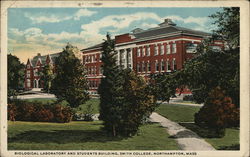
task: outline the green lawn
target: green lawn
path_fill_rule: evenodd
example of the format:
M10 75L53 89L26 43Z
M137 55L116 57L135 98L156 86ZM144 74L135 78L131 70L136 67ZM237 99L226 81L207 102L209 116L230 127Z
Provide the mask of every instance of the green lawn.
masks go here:
M235 128L228 128L227 127L225 136L221 138L212 138L207 135L211 135L210 131L202 128L194 124L194 114L199 111L200 107L192 106L177 105L171 104L162 104L156 109L156 113L157 112L163 116L173 121L177 122L181 125L195 132L201 137L203 138L215 148L215 149L220 150L239 150L239 129ZM186 123L181 123L184 122Z
M211 131L207 130L208 129L201 128L193 123L179 123L182 125L188 129L189 129L195 132L201 137L203 138L215 148L215 149L220 150L239 150L239 129L235 128L227 128L224 137L220 138L208 137L211 136Z
M11 150L178 150L178 146L174 139L170 138L165 129L156 123L151 124L147 124L141 127L140 128L139 134L132 137L126 139L117 137L107 136L105 132L101 130L102 125L103 126L101 121L87 122L74 122L62 124L56 123L25 122L16 121L18 122L8 122L8 149Z
M161 104L156 110L156 112L165 117L173 121L178 122L193 122L194 120L194 114L199 111L200 107L198 106L187 106L175 104Z

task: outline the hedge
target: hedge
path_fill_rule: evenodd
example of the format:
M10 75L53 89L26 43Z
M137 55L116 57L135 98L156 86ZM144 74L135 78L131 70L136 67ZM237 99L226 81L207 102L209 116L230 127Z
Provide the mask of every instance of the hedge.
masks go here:
M72 121L73 111L70 107L66 107L59 104L49 105L45 105L41 103L37 102L32 102L20 101L21 100L13 102L10 104L8 104L8 120L15 121L25 121L44 122L51 122L66 123Z

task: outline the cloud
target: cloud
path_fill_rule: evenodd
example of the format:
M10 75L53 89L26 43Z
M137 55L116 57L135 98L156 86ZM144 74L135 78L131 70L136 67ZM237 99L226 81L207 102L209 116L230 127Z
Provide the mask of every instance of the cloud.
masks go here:
M164 17L164 19L169 18L173 20L174 21L178 21L182 22L186 24L190 23L194 23L201 26L205 26L205 25L209 20L209 18L207 17L196 17L190 16L186 18L183 18L179 16L173 15L169 16Z
M96 11L92 11L87 9L81 9L79 10L73 15L73 19L76 20L80 20L80 17L82 17L86 16L88 16L86 17L91 16L97 13Z
M33 14L26 12L24 15L25 17L30 19L32 22L37 24L42 23L56 23L61 22L67 20L73 19L74 20L80 20L81 17L88 17L93 15L97 13L96 11L92 11L87 9L80 9L72 15L58 14L51 14L43 13Z

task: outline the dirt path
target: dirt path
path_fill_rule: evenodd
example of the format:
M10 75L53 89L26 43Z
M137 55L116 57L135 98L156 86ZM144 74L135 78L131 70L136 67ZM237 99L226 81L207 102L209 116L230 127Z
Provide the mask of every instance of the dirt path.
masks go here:
M164 117L154 112L150 117L151 121L154 122L159 122L167 131L173 138L175 138L181 150L215 150L212 146L203 139L200 137L195 133L190 130L189 130L175 122L171 121Z

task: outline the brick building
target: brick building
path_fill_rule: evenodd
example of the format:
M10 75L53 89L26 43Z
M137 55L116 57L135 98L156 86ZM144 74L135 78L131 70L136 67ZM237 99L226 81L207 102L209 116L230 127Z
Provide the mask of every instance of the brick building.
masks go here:
M39 90L42 88L43 88L43 83L40 79L39 72L41 72L46 64L51 64L54 68L55 58L59 56L60 53L51 54L43 56L42 57L40 53L38 53L37 56L33 57L32 59L28 59L26 66L25 73L25 81L24 86L26 90L32 90L30 89Z
M189 59L195 57L196 53L196 48L199 43L206 38L212 35L205 32L184 28L178 26L169 19L165 19L163 23L159 24L158 27L152 28L145 30L138 28L133 30L129 33L124 34L115 36L115 51L117 51L117 63L124 68L130 68L137 72L136 73L145 77L153 73L168 72L174 71L182 68L184 63ZM83 61L86 67L87 71L87 75L89 83L89 88L90 94L95 95L102 76L101 63L101 51L102 43L81 50L83 54ZM223 43L217 41L213 46L215 48L219 48L220 49Z

